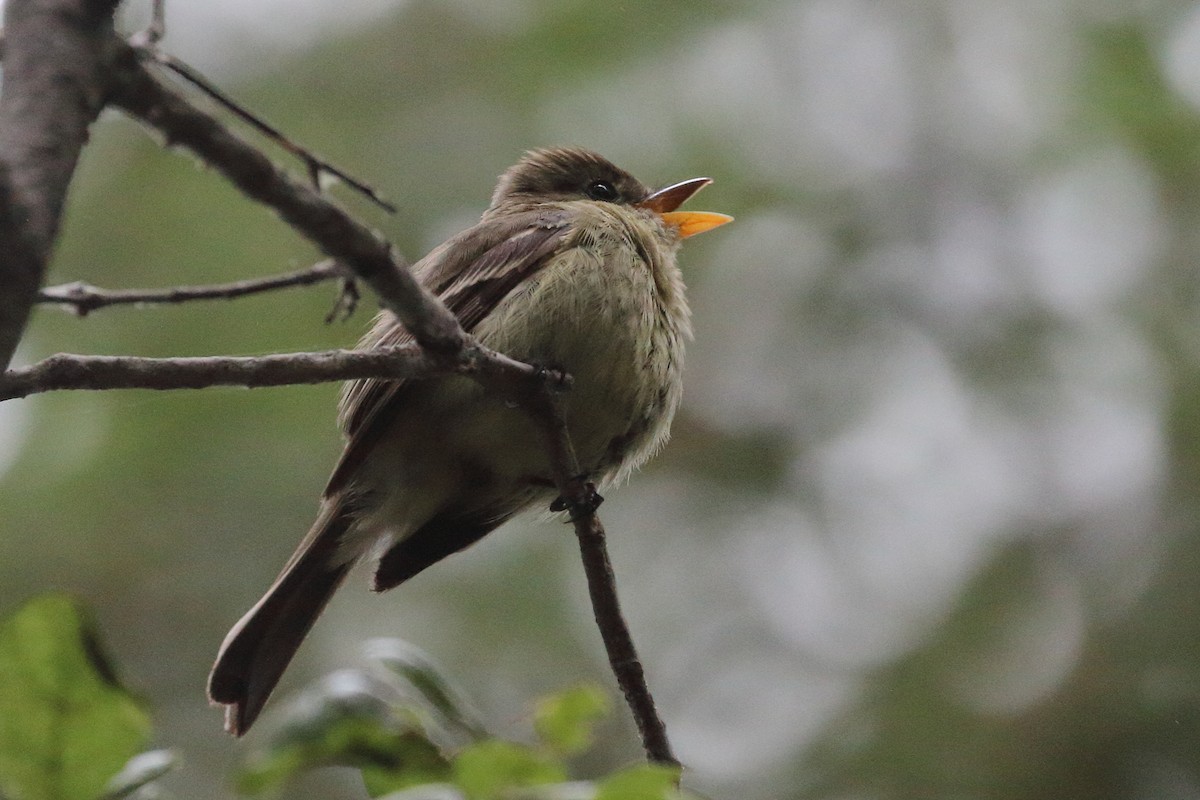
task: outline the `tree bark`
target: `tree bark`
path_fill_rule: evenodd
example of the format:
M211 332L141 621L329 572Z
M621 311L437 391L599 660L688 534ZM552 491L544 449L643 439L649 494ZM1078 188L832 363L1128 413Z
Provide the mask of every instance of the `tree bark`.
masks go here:
M0 368L8 365L20 339L52 251L69 183L91 124L102 110L107 92L105 58L114 41L112 15L117 0L7 0L4 19L5 42L3 91L0 95Z

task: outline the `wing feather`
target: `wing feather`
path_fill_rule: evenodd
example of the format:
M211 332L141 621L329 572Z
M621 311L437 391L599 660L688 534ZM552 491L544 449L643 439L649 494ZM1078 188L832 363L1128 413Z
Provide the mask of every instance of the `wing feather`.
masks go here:
M484 221L442 244L413 267L420 281L445 303L469 334L514 288L543 268L551 256L564 248L570 216L562 209L525 212ZM405 382L370 379L348 382L342 393L339 420L349 440L326 486L327 497L345 489L349 479L369 453L378 438L402 407ZM413 340L407 330L396 324L390 312L384 311L376 319L373 327L359 344L360 349L401 345Z

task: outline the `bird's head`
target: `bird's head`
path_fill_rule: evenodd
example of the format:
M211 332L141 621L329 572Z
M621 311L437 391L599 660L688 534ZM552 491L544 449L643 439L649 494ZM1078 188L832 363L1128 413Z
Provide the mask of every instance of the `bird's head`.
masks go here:
M596 153L580 148L554 148L531 151L501 176L492 199L489 212L512 207L526 207L546 202L589 201L622 205L655 213L670 227L675 228L683 238L715 228L732 220L730 216L708 212L679 212L678 207L696 192L711 182L709 178L695 178L654 191L630 174Z

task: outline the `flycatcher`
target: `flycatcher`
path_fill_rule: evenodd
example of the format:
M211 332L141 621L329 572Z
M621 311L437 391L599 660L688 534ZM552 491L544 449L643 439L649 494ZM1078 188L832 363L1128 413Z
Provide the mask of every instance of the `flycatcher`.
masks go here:
M727 215L676 210L710 179L696 178L655 191L595 153L577 148L532 151L504 173L480 222L433 250L413 268L419 278L483 344L524 362L567 372L575 379L563 402L564 417L582 469L597 485L622 480L664 444L681 395L684 344L691 337L690 314L676 255L680 240L731 221ZM417 380L361 380L348 383L341 394L340 420L348 441L325 490L317 519L264 597L232 628L221 648L208 682L209 699L226 707L226 729L240 736L253 724L306 634L353 565L360 559L375 558L374 590L390 590L448 555L464 549L524 509L553 502L557 494L540 432L525 412L459 375ZM391 313L384 311L360 344L364 348L404 344L412 337Z

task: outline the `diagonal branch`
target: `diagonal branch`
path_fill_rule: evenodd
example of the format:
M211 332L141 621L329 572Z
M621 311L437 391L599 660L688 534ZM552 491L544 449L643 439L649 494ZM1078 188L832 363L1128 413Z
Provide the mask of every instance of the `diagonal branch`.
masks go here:
M371 186L316 155L306 148L293 141L277 128L243 106L189 65L166 53L156 49L151 51L153 59L191 84L239 118L303 162L313 185L319 189L322 184L321 176L330 175L344 183L390 213L396 213L396 207L384 198Z
M676 767L682 766L671 749L664 722L659 715L629 629L620 608L614 571L607 550L605 528L593 509L577 516L569 499L567 507L572 508L572 520L579 545L595 620L603 641L610 665L637 725L645 753L651 762Z
M138 289L108 290L79 281L43 288L38 292L37 302L43 304L55 304L68 307L80 316L85 316L95 310L116 305L174 304L197 300L228 299L285 288L310 285L328 280L347 277L350 273L334 260L328 259L307 268L265 278L249 279L220 284L197 286L179 286L162 289Z
M371 286L386 307L395 313L423 347L436 357L453 359L465 348L476 347L443 304L423 288L395 254L388 243L312 189L290 177L256 149L209 114L198 109L148 69L133 49L121 42L118 83L112 99L116 105L162 133L170 144L190 150L251 198L275 209L284 220L330 257L345 264Z
M647 757L652 762L675 767L681 766L671 748L664 723L659 715L628 627L620 608L614 571L607 550L605 528L595 512L602 499L580 470L561 408L560 396L550 383L534 402L530 410L541 423L560 498L559 505L568 511L577 537L595 620L603 641L610 665L637 725Z

